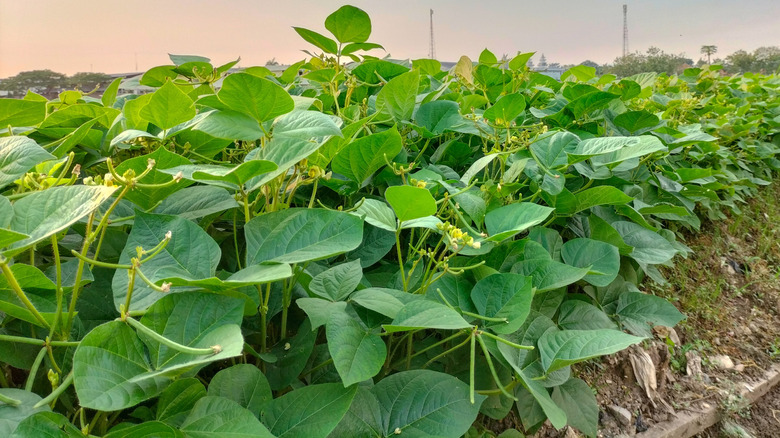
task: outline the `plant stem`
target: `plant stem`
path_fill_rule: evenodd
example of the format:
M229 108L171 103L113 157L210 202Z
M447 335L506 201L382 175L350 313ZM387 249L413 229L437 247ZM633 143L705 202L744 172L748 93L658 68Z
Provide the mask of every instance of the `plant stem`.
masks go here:
M17 406L21 404L21 401L4 395L0 393L0 402L13 406Z
M47 345L47 341L35 338L30 338L10 335L0 334L0 341L26 344L43 346ZM48 345L59 347L65 347L78 346L80 342L76 341L48 341Z
M518 349L525 350L534 350L534 346L529 346L518 344L492 334L484 331L480 331L479 334L484 335L490 338L508 345Z
M25 385L25 391L32 391L32 387L37 373L41 363L47 351L47 347L44 346L39 352L35 359L31 368L29 372L28 378Z
M399 225L397 230L395 234L397 253L402 281L404 291L407 292L408 290L407 280L405 275L403 257L400 242L401 223L399 220Z
M0 262L0 267L7 280L9 285L19 299L25 306L28 310L43 327L50 328L49 324L43 317L26 295L19 284L6 260L3 258Z
M198 355L208 355L215 354L221 351L221 347L217 345L205 348L196 348L187 346L180 344L161 335L155 331L147 327L138 321L130 317L126 317L125 321L139 332L168 347L185 354Z
M34 405L33 408L37 409L49 404L53 404L62 393L73 383L74 377L72 370L60 384L57 388L53 390L51 394Z
M489 352L484 342L479 334L475 334L475 336L480 345L484 355L494 381L501 391L501 393L513 400L516 400L514 396L504 389L504 385L502 384L500 379L497 374L496 370L494 366Z
M56 311L54 321L48 336L50 337L54 336L58 327L61 317L64 296L64 292L62 288L62 272L60 255L56 235L51 236L52 245L52 249L55 260L56 278Z
M470 341L470 376L469 385L470 403L473 404L475 403L475 373L476 351L475 347L476 341L476 333L472 332L469 337Z
M64 327L63 335L65 340L69 338L72 327L76 304L77 303L80 290L80 285L85 263L84 260L79 259L75 278L75 282L72 291L72 295L69 307L67 322ZM92 226L95 215L94 210L89 216L85 230L84 239L82 247L81 255L86 257L88 251L91 244L90 236L92 231Z
M422 368L423 369L427 368L430 365L434 362L448 354L449 354L464 346L470 342L470 339L466 339L465 341L436 356L428 361Z

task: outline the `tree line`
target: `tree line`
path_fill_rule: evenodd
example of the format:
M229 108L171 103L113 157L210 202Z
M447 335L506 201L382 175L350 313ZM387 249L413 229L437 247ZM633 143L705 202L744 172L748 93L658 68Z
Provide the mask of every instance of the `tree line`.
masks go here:
M769 74L776 73L780 68L780 47L776 46L759 47L752 52L739 50L723 58L712 58L718 50L716 45L702 45L700 53L705 56L696 61L682 54L668 53L656 47L651 47L644 53L638 51L618 58L611 64L600 64L587 60L580 64L595 67L598 74L613 74L619 77L625 77L645 72L677 74L690 67L701 67L707 65L721 65L726 74L736 74L749 72Z
M0 90L7 91L14 96L23 95L29 90L46 96L55 94L65 89L78 89L84 92L103 89L109 85L114 78L104 73L80 72L70 76L47 69L41 70L26 71L5 79L0 79Z

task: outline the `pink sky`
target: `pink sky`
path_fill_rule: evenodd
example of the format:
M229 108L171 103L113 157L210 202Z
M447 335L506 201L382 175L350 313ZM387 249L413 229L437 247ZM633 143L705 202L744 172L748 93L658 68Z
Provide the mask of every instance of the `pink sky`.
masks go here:
M167 53L209 56L216 65L242 56L241 66L261 65L274 56L280 63L291 63L307 56L299 50L312 48L295 34L291 26L301 26L324 32L323 22L326 16L346 2L329 0L286 1L240 0L0 0L0 79L22 71L47 68L67 74L83 71L128 72L140 70L168 63ZM372 18L374 31L370 40L384 45L394 58L422 58L428 53L428 9L433 8L438 59L455 61L463 54L476 58L485 46L498 55L529 51L545 53L549 62L576 63L589 59L602 63L613 61L622 51L622 0L558 1L486 0L480 2L461 0L351 0L353 4L367 11ZM668 52L683 52L696 61L701 45L716 44L722 57L740 48L749 50L768 45L780 45L780 0L626 0L629 6L630 49L643 51L652 44Z

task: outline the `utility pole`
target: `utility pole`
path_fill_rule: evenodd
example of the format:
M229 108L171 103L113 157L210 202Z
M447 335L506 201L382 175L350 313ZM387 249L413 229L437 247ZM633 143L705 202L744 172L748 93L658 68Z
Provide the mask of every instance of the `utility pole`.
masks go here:
M429 52L428 57L431 59L436 59L435 42L434 36L433 21L433 9L430 9L430 41Z
M628 30L627 21L627 4L623 4L623 47L622 56L624 57L628 55L629 53Z

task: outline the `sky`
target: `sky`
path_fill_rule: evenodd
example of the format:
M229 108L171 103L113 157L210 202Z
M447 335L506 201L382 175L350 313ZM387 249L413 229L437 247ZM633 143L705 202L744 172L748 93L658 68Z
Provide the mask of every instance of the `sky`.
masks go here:
M717 45L719 57L743 49L751 51L761 46L780 45L780 0L477 0L353 0L349 3L367 11L372 19L373 31L370 41L382 44L388 52L372 51L373 55L415 59L426 57L429 49L429 9L434 9L434 28L437 60L456 61L464 54L475 59L485 47L497 55L536 51L535 61L543 52L550 63L573 64L589 59L601 63L612 62L622 51L622 3L628 3L629 50L644 51L652 45L673 53L683 53L697 61L701 45ZM216 66L242 57L239 66L263 65L272 58L285 65L306 58L301 49L313 49L292 30L295 25L325 33L324 18L348 0L0 0L0 79L23 71L46 68L70 75L82 71L117 73L142 71L157 65L170 64L167 53L208 56Z

